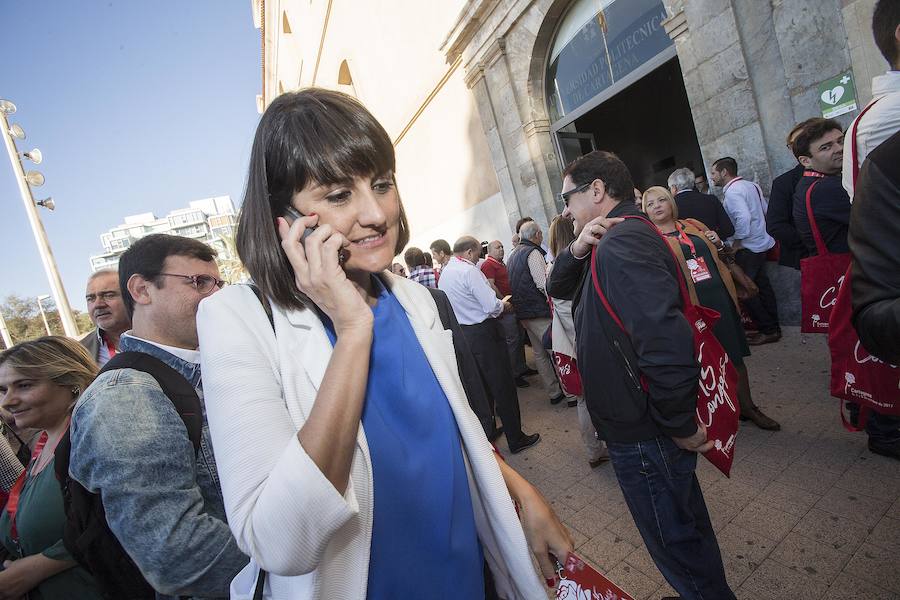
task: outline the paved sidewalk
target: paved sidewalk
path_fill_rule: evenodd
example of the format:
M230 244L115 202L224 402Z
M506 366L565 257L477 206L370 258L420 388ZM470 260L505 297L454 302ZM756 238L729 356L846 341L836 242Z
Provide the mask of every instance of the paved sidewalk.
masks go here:
M783 425L781 432L766 432L744 422L738 436L735 463L730 481L701 458L698 473L723 555L729 583L739 599L900 599L900 463L867 452L865 433L850 434L841 427L837 401L829 396L827 386L830 362L824 335L801 335L798 328L787 328L781 342L756 348L748 364L755 402ZM550 405L536 376L528 389L519 390L525 431L539 431L544 439L537 446L507 460L545 494L573 534L578 552L636 598L653 599L675 594L653 564L632 521L609 463L591 471L579 433L575 408Z

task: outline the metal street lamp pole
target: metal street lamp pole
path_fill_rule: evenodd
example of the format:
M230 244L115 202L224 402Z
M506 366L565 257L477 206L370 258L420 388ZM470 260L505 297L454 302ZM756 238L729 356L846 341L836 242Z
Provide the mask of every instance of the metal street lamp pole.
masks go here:
M42 305L42 300L46 299L50 297L49 295L43 295L37 297L37 301L39 308L40 313L48 336L52 335L51 329L47 320L45 312Z
M9 133L9 124L5 113L0 110L0 127L26 211L50 285L52 294L60 316L66 336L73 337L78 337L78 329L73 316L43 225L41 221L21 164L15 144Z

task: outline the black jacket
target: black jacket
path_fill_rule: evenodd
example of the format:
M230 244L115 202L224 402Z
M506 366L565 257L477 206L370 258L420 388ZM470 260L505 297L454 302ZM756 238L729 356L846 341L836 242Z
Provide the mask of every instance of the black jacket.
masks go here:
M806 210L806 194L809 187L815 183L811 197L811 203L813 215L827 249L831 253L849 253L849 248L847 240L851 205L849 196L842 186L841 175L837 174L820 177L807 176L802 178L795 189L793 200L793 218L800 237L810 256L818 254Z
M802 176L804 169L802 165L798 164L792 169L776 177L772 184L766 218L767 226L767 232L780 243L780 253L779 264L797 269L799 269L801 259L809 255L795 226L793 215L793 199L794 191Z
M863 345L872 355L892 364L900 364L900 133L896 133L869 154L860 171L856 186L850 221L849 243L852 256L852 287L853 323Z
M651 439L658 436L687 437L697 430L695 418L699 369L695 357L691 327L682 313L676 265L662 239L645 223L630 219L615 226L600 241L597 254L598 275L601 287L628 332L623 332L605 310L592 284L589 259L576 260L568 249L557 255L548 285L549 296L556 298L573 297L577 357L584 388L584 397L593 422L603 440L627 443ZM619 204L609 213L610 217L641 214L628 200ZM642 376L648 384L649 394L644 391L640 383Z
M714 195L704 194L696 190L688 190L676 193L675 198L679 219L696 219L715 232L724 240L734 235L734 227L721 202Z
M433 288L428 288L435 302L441 322L445 330L451 330L460 378L470 406L478 418L486 434L490 437L495 427L493 410L482 382L475 359L459 324L446 293L441 290Z

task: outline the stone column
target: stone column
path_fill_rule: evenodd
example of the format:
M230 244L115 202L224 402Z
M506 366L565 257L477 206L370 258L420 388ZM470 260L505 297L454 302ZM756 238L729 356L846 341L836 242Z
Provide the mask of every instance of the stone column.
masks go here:
M875 44L872 32L872 17L876 0L843 0L842 16L848 44L853 72L855 77L858 101L861 107L868 103L871 99L871 81L873 77L882 74L890 68Z

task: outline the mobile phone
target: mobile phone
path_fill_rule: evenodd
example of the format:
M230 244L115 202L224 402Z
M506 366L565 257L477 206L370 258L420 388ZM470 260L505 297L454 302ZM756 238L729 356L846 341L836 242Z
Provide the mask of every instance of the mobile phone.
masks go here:
M289 225L292 225L295 220L304 216L292 206L288 205L285 211L284 217L287 221ZM314 232L317 226L306 227L305 230L300 239L301 244L305 243L306 238L312 233ZM339 263L343 264L346 256L343 250L338 252Z
M288 221L288 225L292 225L295 220L301 218L303 215L293 207L289 205L285 210L284 218ZM306 238L313 232L315 231L316 227L306 227L304 232L301 237L300 242L304 243Z

